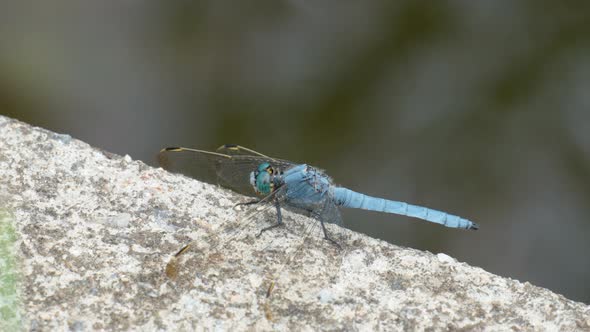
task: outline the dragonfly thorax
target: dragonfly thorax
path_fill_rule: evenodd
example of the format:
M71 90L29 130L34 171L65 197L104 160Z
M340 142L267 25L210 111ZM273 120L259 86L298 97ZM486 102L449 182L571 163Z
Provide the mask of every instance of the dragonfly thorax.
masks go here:
M258 194L263 195L267 195L271 193L281 185L283 181L282 176L283 172L280 170L273 167L268 163L265 162L260 164L256 170L250 173L250 183L253 187L254 191Z

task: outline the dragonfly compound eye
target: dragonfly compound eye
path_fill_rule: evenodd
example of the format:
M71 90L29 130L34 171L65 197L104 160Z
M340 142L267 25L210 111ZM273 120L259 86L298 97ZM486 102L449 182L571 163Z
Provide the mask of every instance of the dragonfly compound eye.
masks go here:
M263 195L269 195L272 189L271 182L271 176L269 173L265 172L259 172L256 176L255 191Z

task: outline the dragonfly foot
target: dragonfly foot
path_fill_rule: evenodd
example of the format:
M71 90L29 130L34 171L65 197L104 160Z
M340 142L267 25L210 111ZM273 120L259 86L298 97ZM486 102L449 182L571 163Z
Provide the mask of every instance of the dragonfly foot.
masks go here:
M259 238L262 234L264 232L275 228L283 225L283 223L277 223L273 225L268 227L263 228L256 236L256 238Z
M234 205L234 209L240 206L247 206L256 204L260 202L260 200L253 200L251 201L238 203Z
M324 239L328 240L331 244L335 245L339 250L342 250L342 248L340 244L331 238L326 236L325 237Z

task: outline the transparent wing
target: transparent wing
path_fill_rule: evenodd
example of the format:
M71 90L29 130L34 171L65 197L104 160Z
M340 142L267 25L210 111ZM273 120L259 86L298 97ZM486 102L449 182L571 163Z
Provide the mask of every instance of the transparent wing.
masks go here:
M267 299L271 296L272 292L281 276L283 272L297 257L299 255L304 251L306 241L313 235L313 233L318 229L319 221L315 220L305 227L303 234L301 242L293 252L287 256L283 263L278 269L274 276L270 281L269 286L267 289L266 297ZM270 309L269 307L265 308L269 311Z
M301 243L293 253L287 256L283 264L281 265L276 274L271 280L266 295L267 299L270 297L284 269L291 264L291 262L302 252L308 238L319 228L318 225L321 225L320 221L342 225L342 221L339 210L330 196L327 195L325 199L310 209L310 216L316 219L306 227ZM327 234L325 229L322 224L322 229L326 238L336 245L341 250L341 246L334 239Z
M252 156L262 158L259 160L264 160L270 163L274 166L285 170L293 166L298 165L298 163L286 160L268 156L251 149L239 145L233 144L224 144L215 151L218 153L224 154L235 157Z
M322 200L314 204L309 204L305 203L301 204L299 200L289 199L285 201L287 209L309 216L327 223L333 223L342 226L343 224L339 209L330 193L328 192ZM291 197L298 197L297 192L303 192L309 184L303 182L296 184L291 184L291 188L290 193Z
M169 171L181 173L191 177L215 184L219 184L242 194L250 196L256 196L256 195L249 181L250 173L256 169L262 162L267 162L276 167L280 167L286 169L296 164L287 161L273 158L263 155L252 150L235 145L224 145L217 150L220 152L213 152L182 147L171 147L161 150L158 156L158 160L161 166Z
M338 225L343 227L343 223L339 208L334 202L334 200L330 197L326 197L321 205L317 209L312 212L312 216L326 223L330 223Z
M219 247L225 247L227 243L229 243L237 238L240 238L244 232L251 231L256 221L270 209L274 205L270 204L275 198L279 190L277 190L264 198L257 204L252 206L243 217L238 217L237 223L230 223L214 234L217 239L213 242L213 244L208 250L212 252ZM179 260L180 256L192 249L198 240L194 240L184 246L175 254L171 258L166 265L165 272L168 277L174 280L178 275L181 265Z
M275 209L273 202L278 201L281 207L285 206L289 198L285 193L287 188L282 186L269 195L265 197L257 204L250 206L243 216L238 217L237 223L230 223L215 234L219 239L208 250L213 251L219 247L225 247L227 243L242 237L245 232L260 231L256 226L264 216L268 216L271 211ZM172 279L176 279L180 266L179 257L194 246L195 240L181 248L167 263L165 271L167 276ZM274 215L270 218L266 219L266 221L276 222L278 216ZM275 238L274 236L268 246L269 246Z
M271 159L275 159L253 150L239 145L233 144L224 144L217 149L216 152L228 155L246 155L257 156L266 158Z

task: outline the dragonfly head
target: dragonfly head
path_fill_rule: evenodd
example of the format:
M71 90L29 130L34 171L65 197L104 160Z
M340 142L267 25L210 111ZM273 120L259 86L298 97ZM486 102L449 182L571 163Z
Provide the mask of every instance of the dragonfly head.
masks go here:
M262 195L267 195L271 193L274 189L274 184L273 180L274 169L270 164L265 162L260 164L256 170L250 173L250 183L253 187L256 193Z

